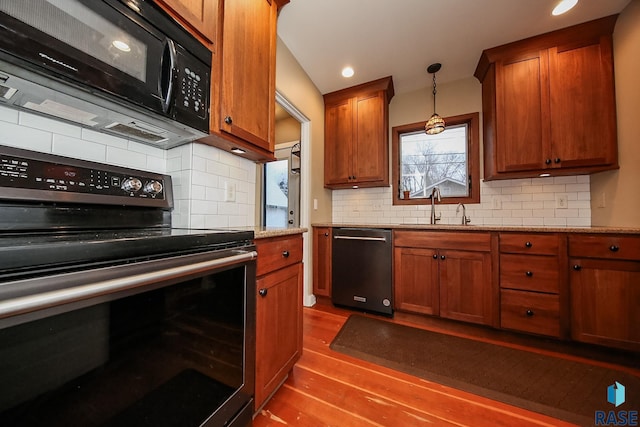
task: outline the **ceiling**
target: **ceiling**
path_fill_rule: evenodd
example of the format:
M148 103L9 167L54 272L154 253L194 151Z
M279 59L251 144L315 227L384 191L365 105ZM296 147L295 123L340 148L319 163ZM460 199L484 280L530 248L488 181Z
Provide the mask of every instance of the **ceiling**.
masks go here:
M430 63L441 62L443 67L437 74L437 82L442 83L472 77L482 50L620 12L632 0L582 0L566 14L554 18L550 12L560 0L292 0L281 10L278 22L278 35L292 53L318 89L323 94L392 75L396 94L408 92L431 86L433 78L425 71ZM348 80L339 75L346 64L355 68L355 75Z

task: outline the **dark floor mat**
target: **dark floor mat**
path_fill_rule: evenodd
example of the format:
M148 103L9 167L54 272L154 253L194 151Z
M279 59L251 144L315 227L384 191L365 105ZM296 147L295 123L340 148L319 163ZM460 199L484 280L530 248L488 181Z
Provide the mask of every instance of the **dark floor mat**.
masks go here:
M408 373L421 378L574 423L587 426L594 425L596 411L640 411L640 378L626 372L482 342L405 326L374 318L357 315L351 315L330 346L333 350L386 367ZM617 382L624 386L626 402L617 407L607 401L607 388Z

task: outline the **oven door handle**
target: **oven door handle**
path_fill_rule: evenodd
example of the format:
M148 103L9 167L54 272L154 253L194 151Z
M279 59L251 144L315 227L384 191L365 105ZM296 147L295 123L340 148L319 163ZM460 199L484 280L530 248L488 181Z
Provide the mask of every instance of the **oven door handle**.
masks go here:
M122 291L145 286L157 282L181 277L217 268L221 268L238 264L255 259L257 255L257 251L238 251L239 253L221 258L156 271L103 281L75 287L46 292L0 301L0 318L4 318L37 311L66 304L89 299Z

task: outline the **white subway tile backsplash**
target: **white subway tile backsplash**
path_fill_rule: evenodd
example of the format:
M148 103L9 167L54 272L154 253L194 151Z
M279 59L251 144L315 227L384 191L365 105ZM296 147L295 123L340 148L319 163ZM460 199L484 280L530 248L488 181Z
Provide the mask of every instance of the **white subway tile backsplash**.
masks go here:
M82 127L61 121L21 111L19 114L19 119L18 123L22 126L33 128L80 139L82 137L81 132Z
M527 179L519 179L481 182L480 186L481 200L480 204L466 204L466 212L471 218L471 224L494 226L552 226L556 227L581 226L590 222L590 209L589 176L570 176ZM354 224L370 223L375 224L429 224L430 205L392 206L392 188L376 188L337 190L332 191L333 205L333 221L337 223ZM456 205L436 204L436 213L442 216L440 224L459 224L461 215L456 213ZM569 203L568 209L556 209L556 199L559 194L566 196ZM499 208L494 208L494 198L498 201Z
M168 174L173 178L174 208L172 214L172 224L177 227L187 227L212 228L234 226L254 226L256 167L253 162L204 144L192 143L166 150L106 134L71 124L0 106L0 145L4 145L88 160ZM223 202L225 180L236 184L236 202ZM221 209L226 214L219 214L220 205L226 205Z
M127 167L138 169L146 169L147 163L147 157L143 154L119 148L113 147L105 146L106 152L106 157L105 159L108 163L121 165ZM54 143L55 145L55 138Z
M60 155L70 157L78 158L91 161L102 162L107 162L106 155L106 146L103 144L94 143L89 141L84 141L80 139L54 133L53 136L52 153Z
M25 127L15 124L0 121L0 144L8 146L32 150L40 152L51 153L52 147L52 134L41 130Z

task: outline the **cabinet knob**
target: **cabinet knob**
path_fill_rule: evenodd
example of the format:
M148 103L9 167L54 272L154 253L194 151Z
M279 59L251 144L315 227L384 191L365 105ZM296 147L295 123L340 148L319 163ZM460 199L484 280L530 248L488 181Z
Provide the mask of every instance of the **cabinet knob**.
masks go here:
M581 266L576 264L576 265L573 266L573 269L576 271L580 271L582 267Z
M226 116L224 120L225 123L229 125L233 124L232 123L232 118L230 116Z
M445 255L441 255L440 259L441 257L441 260L445 260L446 259Z
M613 245L608 249L613 252L617 252L619 250L619 246Z
M561 161L561 159L559 158L555 158L555 160L554 160L556 164L560 163Z
M528 241L525 243L525 245L527 248L531 248L532 247L532 243Z
M327 233L326 231L324 234L325 237L328 237L329 235L328 231Z
M551 159L547 158L545 161L545 164L549 165L552 162Z
M265 297L267 295L268 291L269 290L265 288L261 288L259 291L259 295L262 297Z
M527 277L531 277L533 276L533 272L531 271L526 271L526 273L525 273Z
M289 251L286 250L282 252L282 256L285 258L288 258L290 254Z
M529 310L526 310L525 314L527 315L525 316L531 317L535 314L534 313L532 310L528 309Z
M433 259L437 259L438 257L437 253L436 255L435 253L433 256Z

